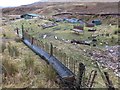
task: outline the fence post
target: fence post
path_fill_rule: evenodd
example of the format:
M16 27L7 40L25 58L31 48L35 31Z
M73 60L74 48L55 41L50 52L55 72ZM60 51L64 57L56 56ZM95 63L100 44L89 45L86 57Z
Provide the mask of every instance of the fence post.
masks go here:
M56 47L54 47L53 50L54 55L56 58Z
M34 38L32 36L32 40L31 44L33 45L33 42Z
M61 51L60 49L59 51L59 58L61 61L62 63Z
M63 54L64 65L66 66L66 53Z
M16 28L18 37L19 35L19 31L18 30L20 29Z
M68 67L68 56L66 54L66 67Z
M75 74L75 60L73 60L73 71Z
M81 87L85 85L82 85L82 81L84 84L83 77L85 70L85 65L83 63L79 63L79 67L78 80L78 86Z
M97 74L97 71L96 70L92 70L89 77L87 83L87 85L90 89L93 85L94 81Z
M72 69L72 57L70 57L69 60L69 67L71 71Z
M50 43L51 47L50 45L50 55L53 56L53 47L52 43Z
M107 72L104 72L104 74L106 78L108 86L108 90L115 90L114 86L113 85L111 80L110 82L109 75Z
M78 66L78 62L79 61L75 60L75 73L77 76L79 69L78 71L79 64Z
M24 27L22 23L22 39L24 39Z

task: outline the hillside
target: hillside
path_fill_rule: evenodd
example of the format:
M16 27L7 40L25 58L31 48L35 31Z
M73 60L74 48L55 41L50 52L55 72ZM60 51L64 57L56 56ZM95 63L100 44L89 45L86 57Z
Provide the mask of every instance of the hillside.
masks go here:
M47 15L45 14L49 15L61 12L75 12L73 13L77 12L90 13L118 13L118 3L116 2L111 2L111 3L106 2L102 3L104 2L94 3L88 2L84 3L76 2L72 3L74 2L70 2L62 3L64 2L59 3L47 2L37 2L32 4L20 6L19 7L3 8L3 15L17 15L25 13L33 13L42 14Z

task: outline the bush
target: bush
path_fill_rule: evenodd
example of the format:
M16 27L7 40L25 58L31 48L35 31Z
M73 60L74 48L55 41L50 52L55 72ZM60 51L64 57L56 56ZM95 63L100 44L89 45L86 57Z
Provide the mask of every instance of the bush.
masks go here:
M4 56L3 63L2 61L3 68L3 72L6 77L12 76L16 74L17 72L18 74L18 69L15 63L12 63L9 59L9 57Z
M6 48L6 44L4 43L2 43L1 50L2 54Z
M19 56L19 52L16 46L13 46L14 56L17 57Z
M8 44L8 51L10 56L13 57L13 52L14 52L12 48L10 41Z
M11 43L9 41L8 47L8 51L10 56L12 57L16 56L14 57L17 57L19 56L19 52L16 46L11 45Z

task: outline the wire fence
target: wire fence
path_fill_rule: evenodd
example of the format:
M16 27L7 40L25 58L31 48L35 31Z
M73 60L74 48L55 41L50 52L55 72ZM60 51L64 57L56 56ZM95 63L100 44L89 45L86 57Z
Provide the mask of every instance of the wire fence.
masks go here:
M73 57L66 55L68 54L62 51L64 50L60 49L54 45L52 44L51 46L51 44L47 42L43 42L42 40L39 40L33 37L26 32L24 32L24 38L30 41L31 43L32 44L36 46L37 46L45 51L50 54L51 54L52 51L52 55L58 59L61 63L69 69L70 69L76 76L78 72L79 62L78 60L74 60Z

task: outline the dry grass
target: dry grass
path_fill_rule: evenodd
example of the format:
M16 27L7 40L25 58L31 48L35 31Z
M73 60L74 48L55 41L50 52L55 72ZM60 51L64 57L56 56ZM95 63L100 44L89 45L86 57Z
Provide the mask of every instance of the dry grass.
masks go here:
M49 69L53 71L49 72L48 70L48 72L46 71L48 74L44 74L46 73L44 71L46 70L45 66L47 65L45 61L40 58L40 57L35 54L27 47L21 42L18 42L14 41L14 38L16 38L15 32L11 28L11 26L4 26L4 32L7 36L9 38L7 39L12 38L11 40L7 40L6 43L6 48L3 49L3 53L0 53L0 56L2 56L2 64L4 68L3 67L4 71L2 79L3 78L2 88L22 88L26 87L33 88L46 88L46 87L50 88L59 87L54 83L52 76L53 76L55 76L54 71L50 66ZM47 82L47 78L45 77L49 77L49 74L51 74L51 76L52 80L49 80L49 82Z

